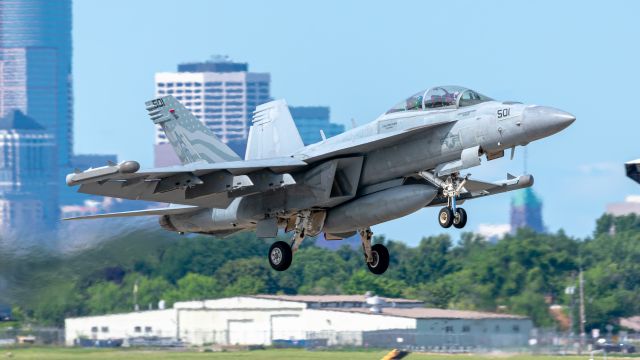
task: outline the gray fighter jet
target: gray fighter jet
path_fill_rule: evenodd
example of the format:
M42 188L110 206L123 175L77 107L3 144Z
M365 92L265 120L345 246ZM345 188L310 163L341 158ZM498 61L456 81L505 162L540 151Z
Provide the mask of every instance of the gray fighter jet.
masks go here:
M253 115L245 159L241 159L171 95L149 101L145 104L153 123L161 126L182 163L178 166L141 170L137 162L129 161L69 174L66 179L69 186L80 185L79 192L120 198L171 203L167 208L86 216L75 219L158 215L160 226L170 231L224 236L242 230L255 230L258 237L276 237L279 230L294 233L291 242L276 241L268 252L269 265L281 272L290 266L294 254L306 236L315 236L323 232L327 240L338 240L357 234L361 237L365 261L371 272L381 275L389 265L389 251L381 244L372 245L371 226L402 217L425 207L441 206L437 220L442 227L464 228L468 215L460 205L467 200L532 186L532 175L514 176L508 174L505 180L493 182L475 180L461 172L480 165L483 157L488 161L500 158L510 149L512 159L515 147L555 134L573 123L576 118L569 113L549 107L529 105L511 101L497 101L466 88L455 86L438 86L419 92L396 105L372 122L312 145L304 147L284 99L259 105Z

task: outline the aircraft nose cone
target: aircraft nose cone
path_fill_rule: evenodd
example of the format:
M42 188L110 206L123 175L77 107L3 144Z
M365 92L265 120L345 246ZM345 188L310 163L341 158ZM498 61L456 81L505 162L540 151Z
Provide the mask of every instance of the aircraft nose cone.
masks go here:
M542 106L533 106L525 109L523 115L527 125L527 130L534 139L538 139L552 135L566 128L576 120L575 116L567 112L550 107Z

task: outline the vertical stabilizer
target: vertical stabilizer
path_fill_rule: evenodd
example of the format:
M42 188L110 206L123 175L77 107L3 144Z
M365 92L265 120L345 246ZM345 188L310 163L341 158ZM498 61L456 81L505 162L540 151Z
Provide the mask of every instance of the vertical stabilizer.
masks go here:
M203 161L208 163L212 163L241 160L239 156L225 144L217 138L215 134L203 124L173 96L170 95L145 102L149 115L154 123L160 125L176 153L183 164Z
M269 158L274 157L287 156L305 146L304 145L290 113L289 109L285 100L282 99L269 102L258 106L255 110L249 134L245 160Z

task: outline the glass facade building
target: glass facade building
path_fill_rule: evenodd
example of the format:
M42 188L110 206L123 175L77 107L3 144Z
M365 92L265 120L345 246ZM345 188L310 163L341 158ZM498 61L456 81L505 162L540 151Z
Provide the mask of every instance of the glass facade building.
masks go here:
M545 229L542 216L542 201L535 193L532 188L527 188L515 191L511 202L510 217L511 232L516 233L518 228L529 228L539 233L545 232Z
M330 108L322 106L302 106L300 107L290 106L289 109L303 141L305 145L316 143L322 140L320 130L322 130L327 138L337 135L345 131L344 125L333 123L330 122Z
M4 116L16 109L26 113L54 135L58 166L68 168L72 154L72 35L71 37L72 19L71 0L0 0L0 116Z

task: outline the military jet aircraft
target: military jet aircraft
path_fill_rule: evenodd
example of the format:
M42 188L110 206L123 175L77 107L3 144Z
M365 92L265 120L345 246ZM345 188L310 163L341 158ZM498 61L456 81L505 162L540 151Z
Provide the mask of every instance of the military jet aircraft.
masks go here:
M389 252L383 244L372 245L371 226L402 217L425 207L441 206L437 219L442 227L464 228L468 215L460 205L467 200L532 186L532 175L514 176L507 174L506 180L490 182L473 179L460 172L481 165L483 156L488 161L503 157L506 150L525 145L563 130L576 119L572 114L549 107L529 105L511 101L497 101L467 88L455 86L438 86L417 93L402 101L372 122L312 145L304 146L284 100L272 101L258 106L254 112L244 161L239 157L171 95L146 102L146 108L154 124L161 126L183 165L142 170L136 161L128 161L69 174L66 179L68 186L80 185L79 192L120 198L171 203L166 208L86 216L75 219L158 215L160 226L170 231L224 236L242 230L255 230L258 237L276 237L279 230L294 233L291 242L277 241L269 248L268 259L273 269L282 271L288 268L297 249L306 236L315 236L322 232L327 240L339 240L359 233L367 266L374 274L382 274L389 266Z

